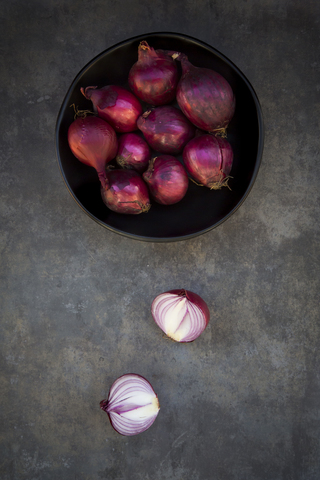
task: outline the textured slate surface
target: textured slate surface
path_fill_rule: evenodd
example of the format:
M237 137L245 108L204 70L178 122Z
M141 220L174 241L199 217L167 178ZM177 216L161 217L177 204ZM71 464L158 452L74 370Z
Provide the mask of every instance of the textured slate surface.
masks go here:
M316 480L320 479L319 278L319 153L320 67L319 56L320 8L317 0L211 1L144 1L14 0L1 5L1 63L0 238L1 395L0 480L101 480L129 480ZM54 130L59 108L70 83L81 68L96 55L113 44L130 37L153 31L171 31L190 35L208 43L231 59L249 79L260 98L266 130L263 161L255 186L241 208L225 223L205 235L188 241L166 244L138 242L115 234L96 224L78 208L65 187L55 157ZM99 405L117 376L130 371L146 376L160 397L161 411L153 427L137 437L123 437L114 432ZM213 316L205 333L194 344L182 345L166 340L151 318L150 306L154 297L165 290L182 287L195 291L206 299Z

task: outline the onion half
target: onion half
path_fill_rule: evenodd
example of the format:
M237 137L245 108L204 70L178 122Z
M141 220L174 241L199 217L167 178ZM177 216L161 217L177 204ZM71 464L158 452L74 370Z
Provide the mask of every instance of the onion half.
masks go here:
M112 426L120 435L131 436L136 435L148 429L154 422L159 412L160 408L158 398L151 385L145 378L137 374L125 374L118 378L112 385L107 399L100 402L100 408L108 414Z
M176 341L182 343L191 342L198 338L205 329L209 321L210 317L209 309L205 301L198 295L190 291L183 289L178 290L172 290L158 295L154 300L151 307L151 312L154 319L157 324L167 336Z

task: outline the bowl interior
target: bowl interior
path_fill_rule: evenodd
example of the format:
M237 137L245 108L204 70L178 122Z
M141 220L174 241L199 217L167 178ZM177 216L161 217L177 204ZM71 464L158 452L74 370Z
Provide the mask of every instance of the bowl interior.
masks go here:
M66 186L76 202L91 218L107 228L117 233L141 240L160 241L175 241L193 237L206 232L222 223L242 204L249 192L256 177L261 160L263 144L263 130L261 110L257 97L250 83L234 64L212 47L188 36L170 33L155 33L136 37L120 43L101 53L82 69L71 85L60 110L56 128L56 144L58 161ZM186 53L194 65L213 69L221 74L228 80L236 96L236 110L227 132L227 138L233 148L234 158L230 183L231 190L224 188L214 191L196 185L190 181L188 191L184 199L175 205L163 206L152 202L152 206L148 213L136 215L123 215L110 211L102 201L100 193L100 183L95 170L79 162L70 151L67 139L68 128L74 119L73 103L79 110L92 110L92 105L80 92L80 87L95 86L101 87L110 84L117 84L127 87L128 72L137 59L138 44L144 39L155 49L177 50Z

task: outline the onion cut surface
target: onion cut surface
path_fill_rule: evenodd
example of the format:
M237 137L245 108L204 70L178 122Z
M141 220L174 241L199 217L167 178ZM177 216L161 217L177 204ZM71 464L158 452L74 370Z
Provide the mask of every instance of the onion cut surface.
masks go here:
M131 436L141 433L149 428L154 422L159 412L160 408L158 398L151 385L145 378L137 374L125 374L117 379L113 384L109 392L108 399L100 401L100 408L108 414L111 424L116 431L122 435Z
M158 295L153 301L151 309L152 315L156 323L168 337L178 342L184 343L194 341L205 330L210 318L210 313L207 305L200 296L192 292L183 289L181 290L172 290Z

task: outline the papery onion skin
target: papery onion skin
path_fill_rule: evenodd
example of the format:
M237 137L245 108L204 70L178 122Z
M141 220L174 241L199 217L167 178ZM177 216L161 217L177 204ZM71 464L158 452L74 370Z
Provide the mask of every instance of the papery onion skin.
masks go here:
M233 117L235 110L235 97L232 89L229 83L223 76L211 69L197 67L191 64L185 54L180 56L183 73L178 85L176 94L177 102L182 111L189 120L197 127L205 131L225 134L225 130Z
M160 106L146 112L140 116L137 122L138 127L142 132L148 143L154 150L161 153L175 155L181 153L184 147L195 135L195 127L185 116L180 110L172 106Z
M126 133L119 136L118 141L118 149L117 153L116 158L117 163L123 168L128 168L133 169L140 173L144 172L147 168L151 157L151 151L149 146L145 140L142 137L135 133Z
M114 85L108 85L99 89L94 86L89 86L85 88L80 88L81 92L87 99L92 101L95 110L97 111L98 115L112 125L116 132L122 132L120 133L131 132L137 130L137 120L142 113L142 106L139 101L131 92L120 86Z
M109 393L108 398L100 402L100 408L108 414L110 422L115 431L125 436L131 436L136 435L145 431L153 424L160 410L159 400L150 383L143 376L136 374L125 374L118 378L111 387Z
M118 143L116 134L113 128L104 120L95 116L87 116L75 119L68 129L68 143L72 152L77 159L83 163L96 169L102 185L104 185L106 175L105 170L107 163L114 159L117 153Z
M178 159L170 155L161 155L152 159L147 170L143 174L143 178L148 186L152 196L156 202L165 205L171 205L177 203L185 196L188 189L189 181L186 171Z
M155 322L163 330L166 335L175 341L182 343L188 343L193 341L201 335L209 323L210 317L210 313L207 303L197 294L185 289L173 289L159 295L152 301L151 312ZM188 308L190 308L190 314L196 314L199 321L194 323L193 328L190 327L189 331L183 335L179 334L180 327L184 325L182 320L181 323L175 331L171 331L166 320L172 312L172 308L182 299L188 300ZM186 321L186 316L182 319Z
M174 59L162 50L156 50L148 45L147 41L142 41L138 48L138 61L131 67L128 80L130 88L138 98L151 105L157 106L167 104L174 100L179 77L177 66Z
M187 171L196 182L209 188L217 190L224 186L228 186L228 181L233 162L233 151L231 145L226 139L208 134L204 134L194 138L185 146L183 153L183 161Z
M148 189L145 183L139 174L133 170L124 170L116 169L107 171L105 182L105 187L101 189L102 200L109 209L115 212L123 214L138 214L148 212L151 206L150 202Z

